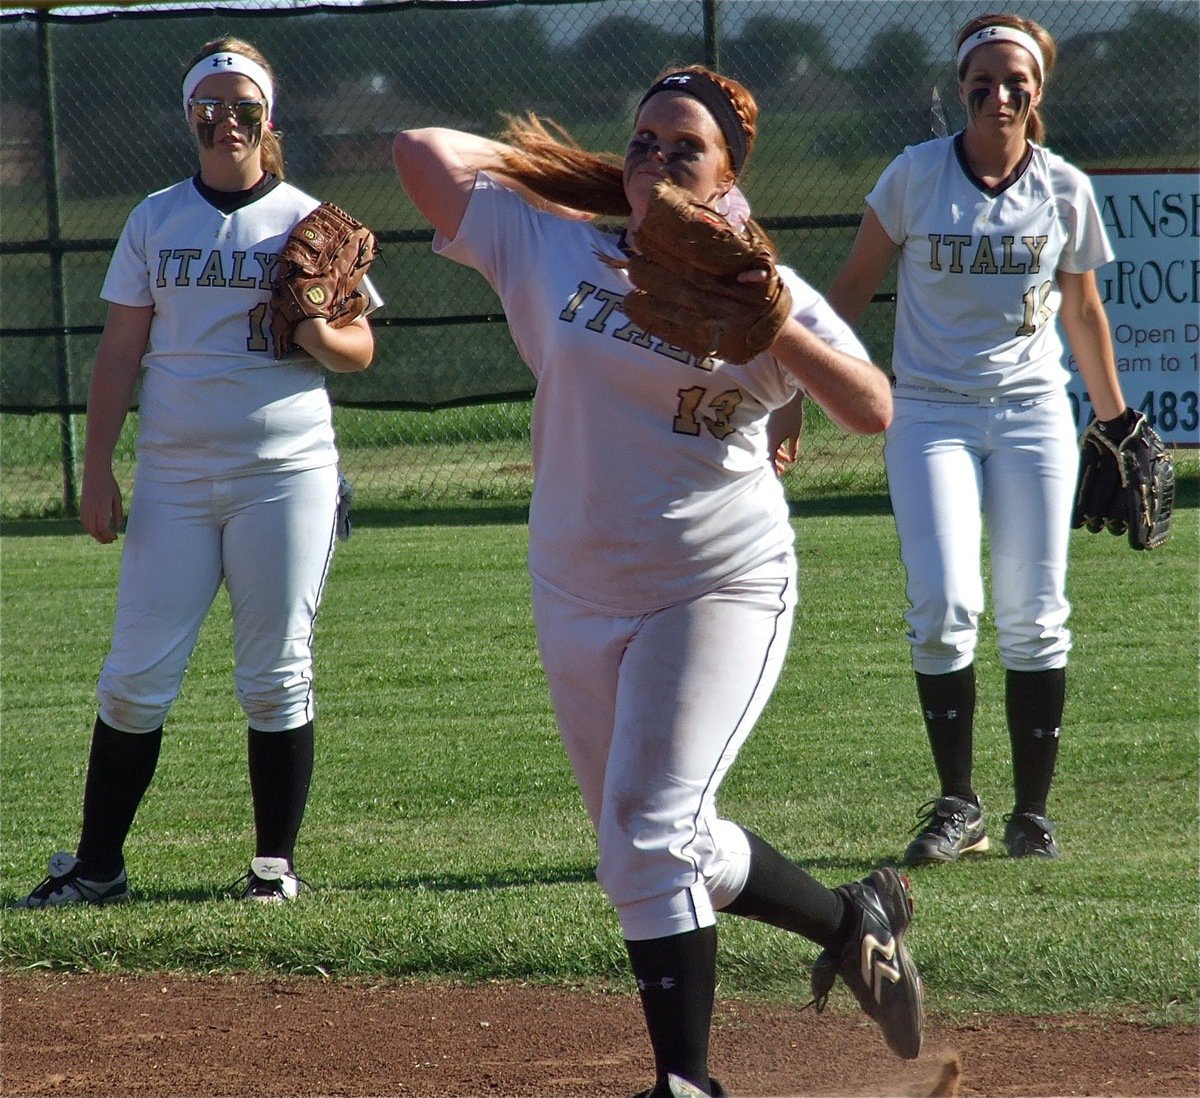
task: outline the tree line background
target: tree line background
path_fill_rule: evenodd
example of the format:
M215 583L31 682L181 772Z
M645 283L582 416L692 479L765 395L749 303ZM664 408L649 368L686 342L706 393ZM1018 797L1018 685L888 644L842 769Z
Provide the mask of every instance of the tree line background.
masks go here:
M298 144L293 172L322 168L321 147L340 135L368 133L388 121L408 125L413 112L492 129L499 114L532 107L571 126L624 115L637 91L669 61L711 60L753 89L765 113L805 108L828 116L814 152L848 158L895 153L901 145L929 137L930 90L936 86L952 127L963 122L954 91L949 39L938 42L898 18L897 8L923 8L960 24L987 4L931 2L891 6L821 0L724 4L745 18L707 47L700 3L660 2L654 23L642 17L646 4L562 2L548 18L545 5L458 10L398 7L384 17L378 5L336 13L230 12L215 23L253 39L281 74L280 126L309 138ZM1055 150L1079 163L1148 154L1195 154L1200 142L1197 96L1198 6L1189 2L1059 2L1044 20L1059 37L1059 65L1045 110ZM163 12L153 21L126 13L98 22L65 18L53 27L53 83L60 104L56 137L68 155L68 187L73 194L138 192L148 178L186 176L195 166L189 138L178 124L172 84L212 21ZM36 103L42 65L33 19L4 17L0 101L10 119L5 146L21 141ZM119 156L113 164L99 163L93 149L98 140ZM855 43L855 60L839 63L847 39ZM315 44L320 56L298 70L293 59L313 57ZM5 239L21 228L8 224Z
M289 181L350 210L377 230L383 253L372 274L387 303L375 316L377 355L371 371L328 379L342 447L434 462L400 490L360 454L364 490L375 480L381 502L438 492L529 491L525 441L533 379L516 356L492 290L474 273L430 255L430 231L399 187L390 163L391 136L399 129L436 124L494 133L504 114L534 110L563 124L591 149L622 150L641 91L668 65L701 60L747 83L760 102L760 140L742 181L757 216L773 234L784 259L819 289L827 285L849 248L867 194L882 168L904 145L927 139L942 120L951 132L963 124L952 64L952 31L975 14L997 9L993 0L922 0L896 5L853 0L566 0L560 3L377 3L335 11L304 7L264 10L243 4L214 9L84 15L47 12L0 15L0 429L0 514L72 510L87 380L105 308L97 297L112 248L130 209L142 196L196 172L195 152L183 121L178 85L186 63L204 41L228 32L263 49L278 74L277 103ZM1036 0L1020 7L1056 35L1060 55L1044 109L1052 146L1082 167L1192 167L1200 155L1200 6L1176 0ZM889 362L892 308L882 299L861 326L876 361ZM859 451L839 449L836 459L873 467L871 443ZM430 441L458 452L428 459ZM463 478L463 454L480 468ZM480 405L469 419L446 412ZM349 419L349 409L378 414Z

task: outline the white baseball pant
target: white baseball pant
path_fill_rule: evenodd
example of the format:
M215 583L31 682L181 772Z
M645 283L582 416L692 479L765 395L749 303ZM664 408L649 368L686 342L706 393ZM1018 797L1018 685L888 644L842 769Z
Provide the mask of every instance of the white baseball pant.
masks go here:
M626 940L654 939L714 925L714 911L732 900L744 887L750 850L741 828L717 815L716 792L770 696L783 667L796 603L796 564L791 552L712 592L683 603L638 616L620 617L584 605L534 577L533 602L539 646L563 742L599 840L598 880L616 908Z
M162 725L180 690L183 676L203 623L223 581L229 594L232 614L236 692L251 727L264 731L287 731L313 720L312 649L314 621L333 553L337 483L337 467L258 474L223 479L165 483L137 477L124 542L112 645L97 684L101 719L116 729L130 733L148 732Z
M1005 403L995 399L913 399L897 386L894 419L886 435L885 462L907 582L909 639L915 672L937 676L961 669L973 661L984 597L981 561L983 521L986 517L995 619L1003 667L1021 672L1065 667L1071 644L1065 586L1071 513L1078 466L1078 444L1066 391L1035 400Z

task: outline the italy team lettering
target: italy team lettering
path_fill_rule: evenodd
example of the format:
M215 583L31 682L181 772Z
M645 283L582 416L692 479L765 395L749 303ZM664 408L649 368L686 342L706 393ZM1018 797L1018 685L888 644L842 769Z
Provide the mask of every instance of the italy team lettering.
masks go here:
M611 333L612 337L653 351L668 358L681 362L689 362L699 369L711 371L713 367L713 358L697 358L684 349L667 343L650 335L631 322L626 321L620 307L625 293L601 288L587 281L581 281L577 289L559 315L559 320L572 324L579 316L582 306L591 298L600 305L586 318L585 325L589 331L604 333L614 312L623 323Z
M225 258L219 250L213 249L206 254L199 248L160 249L157 266L156 287L165 288L169 283L175 286L224 287L270 289L279 260L277 253L233 251L230 256L230 271L225 272Z
M932 270L962 273L967 270L972 274L1040 274L1040 256L1048 241L1048 236L1022 236L1018 245L1016 236L1002 235L997 244L987 235L928 233L930 248L929 266Z

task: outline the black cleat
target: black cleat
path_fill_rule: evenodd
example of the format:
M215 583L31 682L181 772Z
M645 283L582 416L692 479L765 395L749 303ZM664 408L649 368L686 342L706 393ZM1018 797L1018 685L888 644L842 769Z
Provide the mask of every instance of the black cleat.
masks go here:
M935 864L957 861L962 854L987 852L989 845L981 806L956 796L946 796L926 803L917 811L922 816L917 826L922 830L904 852L903 863L908 866Z
M847 897L856 914L853 932L837 958L827 948L818 957L812 973L812 992L818 1013L823 1010L837 976L841 976L867 1014L879 1025L885 1040L894 1053L905 1059L915 1059L920 1053L923 1034L923 990L920 975L903 941L914 908L906 879L890 867L876 870L863 880L838 887L836 891Z
M286 858L257 856L251 860L249 872L235 882L234 889L241 889L239 894L241 898L261 903L276 904L294 901L301 891L301 886L308 884L299 878Z
M1055 838L1054 825L1047 817L1033 813L1014 813L1006 817L1004 841L1012 858L1032 857L1059 858L1060 852Z
M81 864L71 852L61 851L54 854L49 863L48 876L15 906L33 909L83 904L96 906L129 901L131 897L125 869L121 869L117 876L107 881L90 880L81 876Z

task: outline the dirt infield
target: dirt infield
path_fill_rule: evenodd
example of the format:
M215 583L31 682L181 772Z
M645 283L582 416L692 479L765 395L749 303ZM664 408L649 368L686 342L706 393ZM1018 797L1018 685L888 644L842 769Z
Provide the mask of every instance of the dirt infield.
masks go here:
M633 996L505 984L468 988L306 979L127 977L6 974L0 978L2 1091L4 1095L157 1096L320 1096L454 1098L482 1095L512 1098L627 1098L652 1080L639 1008ZM805 1012L778 1006L723 1002L717 1006L711 1068L739 1096L871 1096L928 1094L943 1062L956 1055L961 1065L960 1096L1195 1096L1200 1090L1198 1030L1192 1027L1148 1028L1078 1016L1048 1020L988 1016L927 1026L926 1050L914 1064L888 1054L873 1026L858 1015Z

